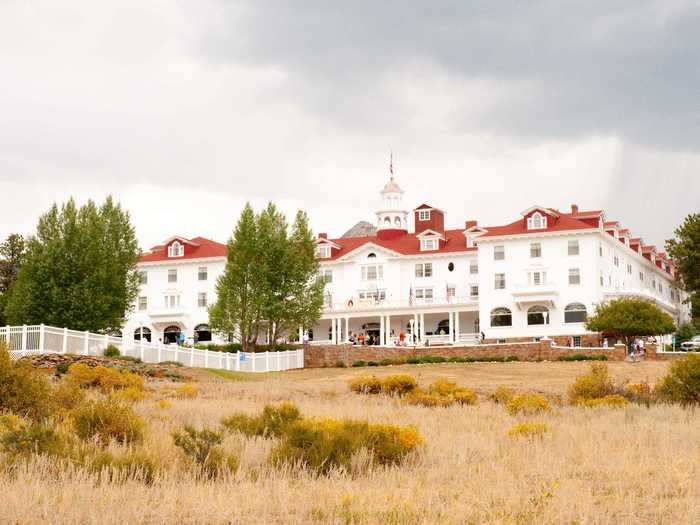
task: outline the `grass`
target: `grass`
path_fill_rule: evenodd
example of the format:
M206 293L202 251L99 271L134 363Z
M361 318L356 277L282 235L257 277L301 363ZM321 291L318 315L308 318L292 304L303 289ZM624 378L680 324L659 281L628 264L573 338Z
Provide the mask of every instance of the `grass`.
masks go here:
M58 469L51 457L40 457L7 471L0 467L0 523L184 523L361 524L390 523L395 525L484 523L513 524L544 523L700 523L700 418L696 411L673 405L584 408L553 402L566 399L567 389L577 376L588 373L590 362L543 363L443 364L372 369L376 377L401 373L412 373L422 386L443 378L476 391L481 401L476 406L435 409L408 405L388 396L360 396L348 390L347 383L367 369L313 369L241 378L186 370L201 394L195 399L172 399L165 410L155 402L179 385L168 381L147 382L151 400L133 403L133 410L147 422L141 446L145 455L138 463L158 465L148 482L120 478L116 465L109 479L81 469ZM217 429L221 419L236 412L258 415L266 404L293 401L306 417L363 420L372 424L413 425L425 441L421 452L407 464L321 476L289 467L277 469L268 462L276 440L229 432L217 446L223 455L235 454L240 464L221 475L210 478L190 469L192 459L173 443L172 434L186 427ZM509 428L534 421L525 415L510 416L504 406L488 400L498 385L520 392L538 392L553 401L551 411L536 415L536 425L517 427L518 439L508 436ZM608 363L609 373L615 382L654 383L667 372L668 362ZM127 446L113 443L108 450L117 458L129 455ZM543 428L547 428L545 438L527 438ZM369 458L359 455L353 462L364 463Z
M265 379L265 374L247 372L233 371L217 369L205 369L207 373L217 376L223 379L230 381L260 381Z

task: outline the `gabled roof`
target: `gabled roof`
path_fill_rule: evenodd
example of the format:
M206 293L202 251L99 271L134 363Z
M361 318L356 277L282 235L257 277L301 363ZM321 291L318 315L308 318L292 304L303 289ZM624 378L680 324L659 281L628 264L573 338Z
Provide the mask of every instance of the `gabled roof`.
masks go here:
M546 208L538 205L535 205L521 212L521 216L525 217L532 213L536 211L540 211L544 213L553 217L559 217L561 213L557 211L550 208Z
M416 235L417 238L430 237L439 237L439 238L444 240L444 237L442 233L438 231L430 229L425 229Z
M182 243L187 244L193 246L199 246L199 244L198 243L194 241L181 236L176 235L169 238L162 242L161 246L166 246L170 244L172 242L176 240L180 241Z
M179 237L172 237L162 244L153 247L139 258L139 263L167 261L178 261L204 258L221 257L226 257L227 253L227 246L212 240L201 237L196 237L192 239L177 236ZM188 246L183 256L177 257L168 257L167 245L175 239L185 242Z
M425 210L435 210L444 213L442 209L437 208L426 203L424 203L419 206L412 211Z
M328 244L332 246L334 248L339 249L340 247L341 246L325 237L320 237L315 240L316 244Z
M605 221L604 224L604 228L607 229L611 229L615 228L615 229L619 227L619 221Z
M486 232L478 238L482 240L486 238L495 237L537 233L540 234L549 232L568 231L573 230L594 229L591 225L571 216L571 214L564 213L560 213L556 221L548 222L547 227L535 230L531 230L527 228L527 224L524 219L520 219L509 224L501 226L485 226ZM531 212L541 207L532 207L529 212Z

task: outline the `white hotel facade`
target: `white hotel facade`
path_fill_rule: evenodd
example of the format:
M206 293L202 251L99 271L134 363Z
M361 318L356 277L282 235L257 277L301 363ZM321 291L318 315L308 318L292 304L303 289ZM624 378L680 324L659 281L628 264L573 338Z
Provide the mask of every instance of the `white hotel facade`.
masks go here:
M466 221L462 229L445 229L445 212L425 203L412 210L412 222L403 202L403 191L392 178L381 191L381 207L376 213L376 232L368 236L332 238L320 233L316 243L321 275L326 282L324 310L316 326L306 328L311 344L341 344L361 335L374 337L381 345L414 340L419 344L474 344L482 332L487 341L516 341L531 340L547 336L564 344L599 346L602 335L587 332L583 322L598 304L615 297L638 296L650 299L679 323L689 320L690 312L675 284L675 269L669 257L631 234L617 222L608 220L602 210L584 211L574 205L568 212L537 206L526 209L511 224L484 227L474 220ZM181 332L189 342L210 340L207 306L215 300L215 282L226 266L226 246L206 239L174 237L144 254L139 264L143 282L137 303L125 326L125 335L173 342Z

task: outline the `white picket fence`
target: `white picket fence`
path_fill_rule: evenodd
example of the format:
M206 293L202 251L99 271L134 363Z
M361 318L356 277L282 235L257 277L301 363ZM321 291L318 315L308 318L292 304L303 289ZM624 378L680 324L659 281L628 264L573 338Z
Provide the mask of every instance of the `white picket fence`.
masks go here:
M235 353L204 350L144 341L135 341L111 336L40 325L24 325L0 327L0 341L7 343L12 359L18 359L25 356L48 353L65 353L98 356L102 355L107 346L112 345L119 349L121 355L138 358L147 363L157 363L167 361L176 361L186 366L250 372L259 372L282 371L304 367L304 349L273 352L239 352Z

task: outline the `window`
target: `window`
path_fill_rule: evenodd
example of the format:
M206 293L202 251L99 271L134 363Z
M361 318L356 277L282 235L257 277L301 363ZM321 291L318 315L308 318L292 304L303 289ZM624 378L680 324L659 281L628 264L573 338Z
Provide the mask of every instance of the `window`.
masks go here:
M500 245L496 246L494 246L494 260L503 260L505 259L505 255L504 246Z
M616 254L613 258L614 265L617 267L619 267L619 258Z
M602 274L600 276L600 286L604 286L604 278Z
M416 288L415 295L416 299L420 302L427 303L431 303L433 299L433 288Z
M478 260L475 259L470 261L469 268L469 273L472 274L478 274Z
M569 240L568 243L568 255L570 256L574 256L579 255L580 251L579 242L578 240Z
M477 285L470 285L470 298L478 298L479 296L479 286Z
M329 245L323 244L325 245L321 245L317 246L317 257L320 258L329 258L331 255L331 248Z
M543 215L538 212L533 213L527 220L528 229L542 229L547 227L547 219Z
M167 295L164 297L165 301L165 307L171 309L176 308L180 306L180 296L178 295Z
M547 282L546 276L546 272L542 271L536 271L532 272L528 272L528 280L530 286L538 286L545 285Z
M138 274L139 284L142 285L146 285L148 282L148 273L145 271L139 271Z
M549 313L548 309L544 306L539 305L535 305L528 309L527 317L527 321L528 325L544 325L549 324Z
M659 282L658 287L660 293L663 293L663 286L661 282Z
M173 283L177 282L177 269L169 269L168 272L168 281L169 283Z
M419 210L419 221L426 221L430 220L430 210Z
M454 271L454 267L455 267L453 262L449 262L451 263L448 263L448 271L450 272Z
M145 341L151 342L151 331L149 328L145 327L138 327L134 332L134 340L136 341L140 341L142 337L142 335Z
M366 265L362 266L362 281L375 281L383 279L383 265L375 264L370 265Z
M599 244L599 256L602 257L603 257L603 249L602 244Z
M564 323L582 323L586 321L587 317L587 311L585 305L578 303L570 303L565 307L564 314Z
M207 305L207 294L204 292L200 293L198 293L198 307L206 307Z
M198 270L198 280L201 281L206 281L208 278L208 271L207 267L199 267Z
M530 246L530 257L533 258L540 258L542 254L541 243L531 243Z
M580 273L580 269L576 268L570 268L569 271L568 280L570 285L579 285L581 282Z
M386 290L374 290L370 291L362 291L358 293L358 297L362 300L372 300L376 302L385 300L386 294Z
M500 307L492 310L490 315L492 327L503 327L512 326L512 313L508 308Z
M505 273L496 273L494 277L495 277L494 281L495 287L495 289L505 289L506 285Z
M639 274L639 279L642 283L644 280L644 273L640 271Z
M473 236L469 235L467 235L466 238L466 246L469 248L474 247L474 240Z
M456 292L454 285L448 285L447 288L447 296L448 302L452 302L450 301L455 298Z
M184 254L184 246L180 243L178 241L174 241L171 245L168 246L168 257L182 257Z
M581 347L581 336L574 336L573 339L573 346L576 347Z
M145 296L140 296L138 299L138 309L141 311L147 310L147 297Z
M398 228L400 229L402 225L401 220L398 216L394 218L394 225Z
M633 270L632 271L632 266L631 264L627 264L627 272L630 276L632 274Z
M426 277L427 278L433 276L432 269L432 263L419 263L415 265L415 277L420 278Z
M376 258L376 254L372 252L367 255L367 258Z
M319 272L319 277L321 281L325 284L329 284L333 282L333 271L330 269L321 269Z
M656 288L656 283L655 279L652 279L652 286L651 286L654 291Z
M496 342L498 344L506 344L506 339L497 339Z
M421 251L437 250L439 246L438 239L434 238L424 238L420 240Z

